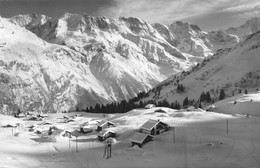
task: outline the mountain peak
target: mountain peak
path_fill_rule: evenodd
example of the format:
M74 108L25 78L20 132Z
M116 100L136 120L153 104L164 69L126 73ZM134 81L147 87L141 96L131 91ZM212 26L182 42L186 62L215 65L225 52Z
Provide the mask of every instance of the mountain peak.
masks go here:
M51 19L52 18L45 15L41 14L32 13L30 14L26 14L24 15L20 14L13 17L9 19L9 21L22 27L25 27L29 25L33 25L36 26L45 24L47 21Z
M230 34L235 35L241 40L245 39L243 38L250 34L254 33L260 30L260 19L259 17L255 17L253 18L252 18L246 21L245 23L238 27L231 27L226 30L226 32Z
M65 18L78 17L82 17L82 15L78 14L68 13L70 12L66 12L59 18L63 19L61 18Z
M137 17L124 17L122 16L118 19L121 20L133 23L138 24L142 24L147 23L145 21Z
M260 17L254 17L246 21L246 24L249 23L253 24L260 21Z
M174 27L178 27L182 29L191 30L196 31L197 32L202 31L199 27L198 25L191 24L180 21L177 21L173 23L169 26L173 28Z

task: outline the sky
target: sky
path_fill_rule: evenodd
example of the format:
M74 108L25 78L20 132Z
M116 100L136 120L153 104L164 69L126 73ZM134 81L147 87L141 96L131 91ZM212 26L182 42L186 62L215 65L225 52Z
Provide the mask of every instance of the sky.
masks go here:
M38 13L53 17L61 17L65 12L82 14L86 13L93 16L104 16L112 18L117 18L121 16L129 17L129 16L141 18L151 23L159 23L170 24L176 21L181 21L196 24L201 28L206 31L222 29L225 29L229 27L235 27L242 24L252 17L260 17L260 0L0 0L0 15L3 17L11 17L19 14Z

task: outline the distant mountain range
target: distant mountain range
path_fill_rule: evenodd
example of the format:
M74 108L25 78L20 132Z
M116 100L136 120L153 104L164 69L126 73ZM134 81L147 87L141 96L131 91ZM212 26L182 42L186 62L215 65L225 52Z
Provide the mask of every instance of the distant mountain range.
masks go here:
M259 19L255 18L238 28L208 32L202 31L198 26L180 22L176 22L169 26L161 24L150 24L140 19L131 17L127 18L111 19L104 17L95 17L84 15L66 13L58 19L38 14L19 15L8 19L0 17L0 67L1 71L0 78L1 96L0 101L4 112L12 110L33 111L56 112L67 110L84 109L88 106L98 103L106 103L128 99L135 96L141 91L147 91L169 77L192 67L205 58L209 57L222 48L227 48L242 45L237 43L243 40L246 36L260 29Z

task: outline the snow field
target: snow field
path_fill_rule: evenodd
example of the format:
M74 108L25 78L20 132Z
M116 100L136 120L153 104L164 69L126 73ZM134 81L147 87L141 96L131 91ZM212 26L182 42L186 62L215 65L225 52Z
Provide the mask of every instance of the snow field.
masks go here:
M0 125L24 123L15 129L16 134L12 134L12 128L0 128L0 165L3 167L27 168L28 167L69 168L74 167L97 168L137 168L141 167L148 168L188 167L199 168L260 168L260 118L253 115L247 117L243 111L231 111L233 115L213 112L207 112L200 109L192 111L170 109L161 107L157 107L150 109L136 109L124 114L112 114L104 116L103 114L79 113L66 113L50 114L42 121L27 121L22 118L17 119L10 116L0 115ZM104 119L107 119L115 123L116 127L109 128L118 134L112 146L112 158L108 159L103 158L104 152L104 143L97 140L97 132L94 131L88 134L80 134L77 141L78 151L76 153L76 137L69 139L58 134L54 137L42 137L32 132L28 132L27 126L39 124L45 121L52 123L52 125L62 130L68 130L79 128L80 123L89 122L91 128L95 128L98 122ZM156 119L166 123L175 128L175 135L173 129L154 137L153 141L146 144L141 148L136 146L132 147L129 141L139 127L149 119ZM229 106L233 106L233 99L237 100L239 105L249 111L257 110L255 105L250 101L252 98L254 103L259 103L259 92L226 99L215 104L217 108L228 112ZM64 123L63 116L71 117L77 115L74 122ZM37 125L39 130L48 130L50 125ZM159 109L163 109L166 113L158 112L154 112Z

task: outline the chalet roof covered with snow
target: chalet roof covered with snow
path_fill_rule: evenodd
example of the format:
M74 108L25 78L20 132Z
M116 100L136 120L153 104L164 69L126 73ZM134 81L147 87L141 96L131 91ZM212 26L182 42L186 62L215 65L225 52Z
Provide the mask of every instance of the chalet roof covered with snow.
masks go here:
M158 123L163 123L161 121L153 120L148 120L148 121L144 123L141 127L143 129L150 130L155 127ZM165 124L164 122L163 124Z
M149 137L153 138L153 136L150 136L152 135L142 133L136 132L132 138L131 137L130 141L142 144L147 137Z
M114 123L110 121L104 120L103 120L99 122L98 125L99 126L101 127L108 123L112 124L113 126L114 124Z
M157 107L153 104L148 104L144 107L147 109L151 109L149 108Z
M108 133L110 132L113 133L115 132L108 130L103 130L99 132L98 136L103 136Z

